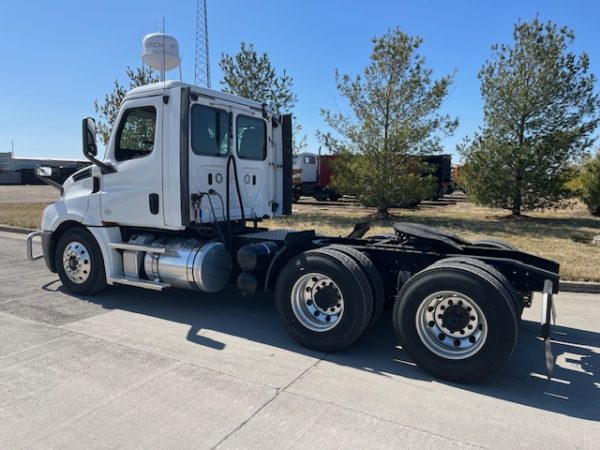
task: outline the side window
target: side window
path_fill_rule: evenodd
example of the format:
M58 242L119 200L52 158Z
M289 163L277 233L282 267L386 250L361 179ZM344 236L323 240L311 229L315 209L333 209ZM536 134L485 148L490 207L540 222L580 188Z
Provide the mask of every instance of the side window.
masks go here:
M266 125L264 120L257 118L242 115L238 115L236 119L237 153L239 158L255 160L265 160L267 151L266 142Z
M304 163L307 164L315 165L316 163L316 158L313 156L305 156L304 159Z
M127 110L121 120L116 141L115 150L115 160L122 161L146 156L151 153L154 147L156 124L156 109L150 105L146 107L140 107Z
M193 152L198 155L211 156L227 156L229 153L229 138L230 122L229 115L226 111L198 104L194 104L191 109L191 144Z

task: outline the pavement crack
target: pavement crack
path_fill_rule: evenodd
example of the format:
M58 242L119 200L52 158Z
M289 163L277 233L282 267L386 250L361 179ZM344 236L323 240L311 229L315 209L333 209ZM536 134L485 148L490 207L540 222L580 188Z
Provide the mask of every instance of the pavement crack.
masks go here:
M277 388L273 396L257 409L254 413L226 435L218 442L210 448L213 450L225 443L228 439L239 431L263 410L284 392L297 381L301 379L313 370L323 359L328 354L324 354L318 359L282 388Z

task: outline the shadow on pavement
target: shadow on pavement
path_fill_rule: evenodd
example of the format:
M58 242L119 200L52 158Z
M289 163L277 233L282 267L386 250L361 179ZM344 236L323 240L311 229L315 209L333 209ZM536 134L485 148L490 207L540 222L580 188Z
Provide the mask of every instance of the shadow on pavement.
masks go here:
M522 323L518 344L512 357L500 372L481 384L463 385L436 380L414 365L400 348L395 346L396 340L391 322L390 311L386 311L381 320L350 348L342 352L326 355L324 359L335 364L367 371L382 376L397 376L429 382L437 382L483 395L536 408L594 421L600 421L600 333L558 326L553 328L552 345L557 361L552 380L546 381L543 343L538 337L540 325L526 321ZM175 289L164 292L141 291L134 288L113 287L99 296L80 298L108 309L119 309L190 325L186 340L217 350L225 349L225 344L200 334L204 330L212 330L311 356L321 355L301 347L291 339L280 325L270 296L242 297L233 287L213 295Z

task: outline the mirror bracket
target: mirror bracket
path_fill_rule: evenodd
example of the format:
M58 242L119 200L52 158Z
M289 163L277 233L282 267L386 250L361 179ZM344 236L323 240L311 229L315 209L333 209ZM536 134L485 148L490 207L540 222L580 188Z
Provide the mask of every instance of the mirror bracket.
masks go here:
M38 179L46 184L47 184L58 190L59 190L61 196L63 195L64 191L64 189L62 185L48 178L47 179L48 175L46 175L42 169L44 169L41 165L37 165L34 170L34 174Z

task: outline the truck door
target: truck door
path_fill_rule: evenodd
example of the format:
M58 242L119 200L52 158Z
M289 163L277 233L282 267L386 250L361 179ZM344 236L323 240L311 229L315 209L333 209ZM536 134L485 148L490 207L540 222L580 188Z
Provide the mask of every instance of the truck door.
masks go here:
M163 116L163 107L162 96L128 100L122 106L107 152L106 160L116 168L116 172L102 175L100 203L102 220L130 226L159 227L164 225L162 163L163 153L162 142L167 142L167 115Z
M317 168L317 157L313 154L305 153L301 155L302 159L302 183L317 183L318 179Z
M245 218L260 217L270 214L274 190L276 166L272 160L274 152L268 150L271 143L269 139L270 127L260 112L242 108L229 104L225 105L200 96L190 107L189 189L192 196L196 195L196 205L192 200L191 221L199 223L224 221L227 214L226 207L227 202L226 191L229 182L230 214L231 219L238 219L242 216L237 193L235 172L232 161L230 168L228 181L227 164L229 157L234 158L237 168L237 180L244 205Z
M272 213L272 203L275 198L275 179L277 163L282 164L276 160L276 153L273 149L271 137L271 123L263 118L261 113L257 111L237 110L235 116L235 155L238 166L238 178L244 202L246 218L261 218Z

